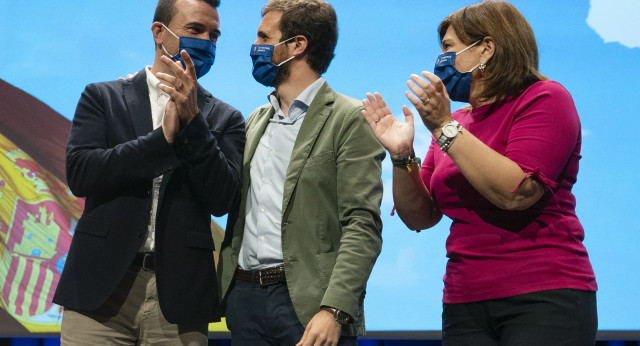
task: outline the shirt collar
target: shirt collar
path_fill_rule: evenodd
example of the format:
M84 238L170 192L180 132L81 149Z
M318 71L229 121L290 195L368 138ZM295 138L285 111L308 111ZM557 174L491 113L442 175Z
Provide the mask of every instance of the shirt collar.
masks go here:
M285 118L283 113L280 107L279 100L276 90L275 90L268 95L268 99L275 111L272 121L288 123L293 123L300 119L305 114L321 87L325 82L324 77L320 77L307 87L304 91L299 94L289 107L288 118Z
M150 98L151 100L156 101L168 100L170 98L168 94L163 91L159 88L160 81L151 71L151 66L146 66L146 77Z

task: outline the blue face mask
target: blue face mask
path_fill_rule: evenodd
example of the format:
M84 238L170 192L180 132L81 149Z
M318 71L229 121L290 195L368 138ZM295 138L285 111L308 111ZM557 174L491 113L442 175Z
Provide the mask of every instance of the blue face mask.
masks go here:
M442 81L444 84L451 100L462 102L469 102L471 83L472 75L472 71L480 65L479 63L469 71L464 73L458 71L455 66L455 59L457 55L462 53L480 42L479 40L459 52L449 52L441 54L438 58L435 65L434 72Z
M163 44L162 48L167 55L170 56L173 61L180 61L186 69L186 65L180 55L180 51L185 50L190 56L193 62L195 69L197 78L204 76L210 69L214 62L216 46L209 40L190 37L179 37L172 32L168 27L162 24L172 35L179 39L179 49L176 55L169 54Z
M277 65L273 64L272 61L273 52L276 47L289 41L295 38L294 36L275 45L263 44L252 44L250 55L253 63L253 69L252 73L255 80L260 83L268 87L271 86L276 76L280 66L294 58L296 56L293 56Z

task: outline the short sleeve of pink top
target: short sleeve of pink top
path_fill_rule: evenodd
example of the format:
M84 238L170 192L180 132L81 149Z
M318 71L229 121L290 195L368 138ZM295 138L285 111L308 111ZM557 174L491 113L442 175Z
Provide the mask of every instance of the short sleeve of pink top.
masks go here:
M495 206L472 187L449 157L441 152L433 139L421 170L422 178L443 214L453 220L446 244L448 261L444 278L444 303L461 303L500 298L551 289L570 288L595 291L597 287L593 270L583 243L584 230L575 212L575 198L571 191L577 177L581 143L581 125L572 97L559 83L552 81L540 81L531 86L519 98L510 98L498 106L486 105L470 110L458 110L452 116L468 131L494 150L515 162L526 172L545 185L546 192L536 204L524 211L506 211Z

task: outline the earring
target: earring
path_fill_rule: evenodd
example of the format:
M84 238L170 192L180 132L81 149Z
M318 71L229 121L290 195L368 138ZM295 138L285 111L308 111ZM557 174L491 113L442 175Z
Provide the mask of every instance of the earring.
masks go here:
M481 61L478 67L479 71L479 78L483 78L483 74L486 67L486 64L482 61Z

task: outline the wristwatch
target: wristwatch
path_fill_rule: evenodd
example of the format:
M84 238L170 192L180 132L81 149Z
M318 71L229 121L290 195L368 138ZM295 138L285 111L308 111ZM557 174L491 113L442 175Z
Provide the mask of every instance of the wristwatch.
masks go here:
M340 325L344 325L348 324L351 319L350 315L338 309L326 306L323 306L322 309L331 313L335 319Z
M438 139L437 138L436 144L440 147L443 152L447 152L447 151L454 141L458 134L462 132L462 127L455 119L442 127L442 132Z

